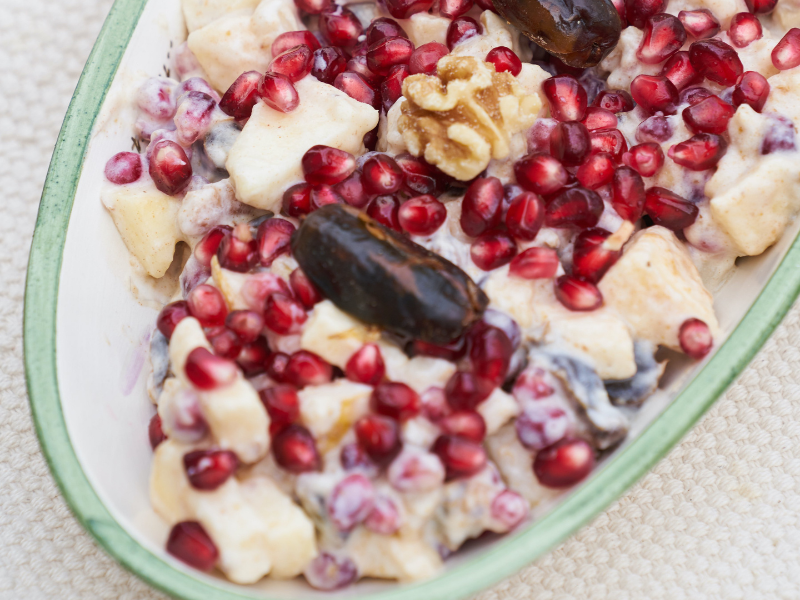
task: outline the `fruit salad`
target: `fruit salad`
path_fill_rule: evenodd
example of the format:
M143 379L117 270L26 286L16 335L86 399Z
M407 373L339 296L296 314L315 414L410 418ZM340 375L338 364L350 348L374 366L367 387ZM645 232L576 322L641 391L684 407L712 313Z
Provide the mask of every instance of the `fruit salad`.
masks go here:
M170 55L170 76L143 80L136 93L135 152L121 152L108 160L102 197L137 270L155 282L176 275L172 297L153 323L148 390L156 409L148 430L153 452L150 495L155 512L169 525L166 552L193 567L243 584L302 576L314 588L333 591L367 577L411 582L435 576L467 540L523 529L545 507L590 475L595 465L624 440L643 403L656 392L668 361L682 354L701 361L721 339L712 296L734 271L737 257L759 255L777 241L800 209L800 171L795 130L800 122L800 4L795 0L382 0L182 0L188 38Z

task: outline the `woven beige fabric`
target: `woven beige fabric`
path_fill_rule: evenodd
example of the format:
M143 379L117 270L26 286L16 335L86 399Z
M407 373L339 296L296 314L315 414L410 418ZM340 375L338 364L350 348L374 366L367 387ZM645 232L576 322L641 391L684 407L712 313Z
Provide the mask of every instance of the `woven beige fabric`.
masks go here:
M621 600L704 598L800 599L800 326L800 312L796 307L743 376L693 432L651 473L590 526L510 580L479 596L480 600L614 599ZM0 184L4 214L0 222L0 459L0 600L68 599L151 600L164 598L106 556L74 520L57 490L40 453L30 418L21 359L21 322L26 261L38 203L50 155L73 88L112 1L108 0L0 0Z

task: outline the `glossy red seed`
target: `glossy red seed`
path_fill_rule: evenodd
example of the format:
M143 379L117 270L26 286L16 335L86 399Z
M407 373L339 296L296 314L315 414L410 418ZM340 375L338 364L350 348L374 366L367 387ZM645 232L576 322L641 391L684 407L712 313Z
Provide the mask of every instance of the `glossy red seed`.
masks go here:
M205 267L210 267L212 258L216 254L222 240L233 231L233 228L227 225L220 225L211 229L201 240L195 247L194 255L198 262Z
M312 14L318 14L326 10L332 9L336 6L333 0L294 0L298 8L307 13Z
M467 350L467 345L464 337L459 337L445 345L438 345L418 340L415 340L412 345L414 355L418 355L431 356L455 362L464 356Z
M122 185L135 182L141 177L142 171L142 163L140 155L132 152L121 152L114 155L106 164L104 171L105 177L111 182L118 185Z
M201 390L211 390L228 385L236 379L238 370L234 362L216 356L204 347L198 347L191 351L187 357L184 369L187 377L194 386Z
M373 386L377 386L384 378L386 373L386 369L380 349L376 344L366 344L353 354L348 360L345 367L345 376L352 381Z
M296 422L300 417L299 399L296 390L293 386L286 384L278 384L273 387L264 389L259 392L260 397L273 423L282 425L286 425Z
M550 137L554 128L558 123L555 119L547 118L538 118L532 127L528 131L527 137L528 147L528 152L532 154L544 152L549 154L550 146Z
M443 44L436 42L429 42L418 47L413 51L408 64L410 74L432 74L436 71L437 63L441 58L449 53L448 48Z
M446 45L451 51L457 45L477 35L482 34L482 26L473 18L465 16L461 16L453 20L448 27L446 34Z
M208 572L213 569L218 558L218 551L215 545L200 523L192 521L184 521L172 526L166 545L167 552L183 562L197 569Z
M251 377L258 374L265 372L270 356L270 352L265 339L262 337L253 342L243 346L236 361L247 377Z
M570 227L576 227L581 229L593 227L597 224L604 208L603 201L596 192L579 187L575 187L565 190L549 202L546 208L545 219L545 224L549 227L563 228Z
M374 412L394 419L398 421L404 421L417 415L421 409L421 404L419 396L413 389L404 383L396 382L383 382L376 386L371 396L371 407Z
M286 382L286 369L290 356L280 352L276 352L268 355L265 364L266 371L270 378L277 382Z
M634 103L632 98L629 93L623 90L604 90L598 94L592 104L592 106L602 108L608 110L613 113L628 112L634 108Z
M364 521L364 526L371 531L383 535L391 535L395 533L399 530L401 523L401 517L395 502L386 496L380 495L376 495L372 510Z
M272 294L278 292L282 293L286 295L291 295L290 288L283 279L272 273L263 271L250 274L245 278L241 290L241 296L248 308L262 314L267 297Z
M235 310L228 314L225 323L227 328L233 331L243 343L252 343L259 337L264 326L263 320L260 314L251 310Z
M368 193L375 194L391 194L399 190L403 183L403 172L397 163L389 156L385 154L376 154L367 159L362 166L361 180L362 184Z
M738 48L743 48L762 37L763 33L761 24L757 17L750 13L737 13L731 20L730 26L728 34L732 44Z
M379 95L371 84L363 77L357 73L348 71L337 76L334 82L334 87L345 93L352 98L358 101L369 105L376 109L380 108L381 103Z
M667 59L680 49L686 40L687 35L683 25L677 17L664 13L659 13L648 18L645 23L642 40L637 50L636 55L640 62L650 65L659 63Z
M590 132L591 154L602 153L606 153L611 155L615 162L619 163L622 159L622 155L628 150L627 143L622 133L618 129L600 130Z
M526 250L521 253L510 262L509 275L527 279L554 278L556 274L559 264L558 254L554 249L533 247Z
M666 141L673 135L673 129L666 117L660 116L653 116L641 122L637 128L636 135L637 142L653 142L658 143Z
M335 555L325 552L321 552L308 564L303 573L306 580L311 587L319 590L330 591L344 588L358 580L358 568L350 558Z
M333 46L326 46L315 50L311 59L311 74L319 80L325 83L332 85L338 75L347 70L347 59L344 53L340 48Z
M492 49L488 52L485 60L494 65L497 72L508 72L515 77L518 76L522 68L522 63L520 59L514 51L504 46L500 46Z
M516 399L521 401L530 400L536 400L551 396L556 392L548 382L548 373L540 368L526 368L518 377L513 387L512 394Z
M647 142L632 147L629 152L623 154L623 161L625 165L635 170L643 177L652 177L663 166L664 160L664 155L660 145L653 142Z
M388 37L401 37L408 38L408 36L401 26L393 19L383 17L372 20L365 33L365 39L367 46L371 45L381 39Z
M793 122L787 117L773 113L768 113L768 118L769 126L762 142L761 149L761 154L767 155L775 152L792 151L796 149L796 134Z
M475 410L479 404L488 398L494 387L491 382L479 378L473 373L465 371L458 371L451 376L446 385L445 390L445 395L449 406L455 410Z
M354 473L349 475L336 485L326 503L328 517L336 529L342 532L348 532L367 518L373 509L375 498L375 492L371 481L361 473Z
M579 166L590 154L592 149L591 136L585 125L576 121L558 123L552 132L550 140L550 151L553 157L566 166Z
M329 383L333 378L333 369L331 365L317 355L307 351L302 350L292 354L287 361L283 374L284 380L300 388L310 385L321 385L325 383Z
M772 64L779 70L784 70L791 69L800 65L800 29L796 28L791 28L784 36L773 49L771 55Z
M447 481L471 476L481 471L486 466L487 460L486 452L481 444L456 436L442 435L434 442L431 451L439 457L445 467Z
M507 530L511 530L524 521L528 515L529 511L529 503L518 493L511 490L504 490L493 499L490 510L493 519L502 523Z
M620 19L622 28L626 28L628 24L626 15L627 11L626 7L625 0L612 0L612 3L618 14Z
M155 144L153 151L150 157L149 173L157 189L166 194L173 195L183 190L188 184L192 176L192 167L184 149L175 142L168 140L161 140Z
M264 313L264 320L266 327L279 334L284 335L299 333L302 328L302 324L307 320L307 314L301 304L296 300L279 292L271 295L267 298Z
M282 33L276 37L271 46L271 53L274 58L288 50L299 45L305 45L313 52L320 48L320 44L316 37L307 29L302 31L294 31Z
M350 443L342 446L340 453L340 464L345 471L348 471L357 469L367 473L371 476L377 476L378 469L376 464L371 460L362 447L355 443Z
M558 75L547 79L542 84L542 89L549 104L551 116L558 121L564 122L569 121L578 121L583 120L587 106L587 96L586 91L577 79L570 75Z
M187 296L187 303L190 314L197 319L202 327L211 327L224 325L225 319L228 313L227 306L223 297L218 289L208 284L201 284L193 289Z
M714 95L711 91L704 87L700 86L695 86L682 90L679 97L679 104L687 104L693 105L698 103L705 99Z
M503 184L495 177L488 177L475 179L469 186L462 202L462 210L460 220L461 227L468 236L476 237L500 224L502 203L504 195Z
M449 435L457 436L480 444L484 439L486 435L486 425L482 416L476 412L472 411L456 411L440 419L437 423L443 433Z
M348 204L357 208L363 208L368 204L372 197L364 188L361 179L361 174L357 170L346 179L333 186L332 191L341 198Z
M378 75L384 76L388 75L389 71L393 66L400 65L408 65L409 61L414 50L414 45L406 38L397 36L382 38L370 46L366 54L367 60L367 64L370 70Z
M472 242L470 249L470 255L474 264L484 271L489 271L500 267L510 262L517 253L517 248L513 238L503 231L489 231L480 235L476 240Z
M317 145L310 148L303 156L301 163L305 179L311 186L324 184L333 185L342 181L352 174L356 168L356 161L352 154L339 149L323 145Z
M284 219L277 218L273 218L265 221L260 224L257 232L256 242L260 261L263 266L269 267L277 257L283 254L289 254L291 237L295 230L295 226L291 222Z
M311 197L310 199L311 187L306 183L301 183L288 188L284 193L282 201L282 207L283 211L287 216L298 217L307 214L311 212Z
M440 15L452 20L468 12L473 7L473 0L440 0L439 5L439 9Z
M690 318L683 322L679 331L679 341L681 348L687 355L696 360L704 358L709 352L713 345L713 339L709 327L704 321L694 318Z
M699 9L688 11L683 10L679 12L678 17L688 34L698 40L709 38L717 34L720 30L720 24L716 17L707 9Z
M658 111L668 114L675 114L678 97L678 91L674 84L665 76L638 75L631 83L631 93L635 101L647 112L651 114Z
M167 439L167 437L163 430L162 423L160 416L156 413L149 422L148 427L148 437L152 449L155 450L158 445Z
M236 226L231 234L223 237L217 249L217 256L221 267L228 270L243 273L248 271L256 265L258 261L258 254L256 241L253 238L248 225L244 223L241 223Z
M187 301L176 301L166 305L159 313L156 324L159 331L169 340L175 328L179 322L190 315L190 310Z
M315 304L322 301L323 297L321 293L298 266L290 275L289 281L293 294L302 304L307 309L312 309Z
M289 78L283 75L271 73L266 73L263 77L259 86L259 93L261 98L267 106L277 111L287 113L293 111L299 104L299 96L293 84Z
M732 96L733 105L737 107L743 104L747 104L757 112L761 112L765 104L769 94L770 86L766 78L762 75L754 71L748 71L743 74L742 78L734 89Z
M525 191L515 197L511 203L506 214L505 223L508 230L515 239L531 241L535 239L544 222L544 214L545 210L544 203L539 196L531 192Z
M583 312L596 310L602 306L603 302L602 294L594 284L569 275L563 275L556 280L555 285L555 295L561 304L570 310Z
M595 189L609 183L614 173L614 161L610 153L602 152L591 156L578 169L576 176L581 185L589 189Z
M358 443L372 460L378 465L385 466L395 458L402 448L402 443L400 439L400 432L398 423L392 418L380 415L369 415L358 420L354 425L354 429Z
M401 205L398 211L398 220L402 229L412 235L429 236L436 232L446 220L447 212L443 204L431 195L424 195L410 199Z
M611 233L601 228L592 228L583 231L577 236L574 242L572 274L577 277L596 284L600 281L609 268L614 265L621 255L621 250L612 250L604 248L604 243Z
M406 19L417 13L424 12L430 9L433 4L433 0L385 0L385 4L387 9L392 16L397 19Z
M615 172L612 182L612 205L615 210L622 218L634 223L641 217L644 209L645 199L644 183L641 176L636 171L629 167L621 167Z
M618 120L615 114L606 109L595 107L587 107L584 118L581 122L591 131L606 129L612 129L616 128L618 124Z
M374 219L381 224L396 231L400 231L399 215L400 201L395 195L382 195L374 198L367 208L366 212L368 216Z
M766 14L774 10L778 0L745 0L745 4L750 12L756 14Z
M655 224L663 226L674 231L682 230L694 223L699 212L697 206L682 197L667 189L659 187L652 187L646 191L645 211Z
M347 61L347 71L359 74L370 86L374 87L379 86L383 79L383 77L372 72L368 67L366 55L354 56Z
M714 167L726 152L728 144L725 139L715 134L701 133L693 136L687 140L671 146L668 151L668 156L676 163L692 171L701 171Z
M667 0L625 0L626 10L626 17L629 24L640 29L644 27L647 19L655 14L663 12L667 4Z
M688 51L680 51L671 56L664 65L660 74L670 80L679 92L689 86L698 84L702 82L703 76L692 66Z
M586 478L593 468L595 463L594 451L586 441L579 439L564 439L549 447L538 452L533 464L533 470L539 483L547 487L559 489L570 487Z
M403 81L409 76L410 72L407 65L402 64L393 66L380 86L381 107L386 114L402 95L402 89Z
M361 23L354 13L346 7L340 6L334 8L323 12L319 18L319 30L322 37L332 45L344 48L352 48L359 41L359 37L363 34L363 27Z
M541 450L563 439L569 428L569 417L561 408L533 403L528 405L520 416L516 419L515 426L517 436L521 444L530 450Z
M280 431L272 438L272 452L277 464L284 469L295 474L316 471L320 469L321 463L313 435L304 427L297 424L291 424Z
M311 191L310 200L312 211L320 208L329 204L340 204L344 203L344 199L338 194L333 186L325 184L313 187Z
M742 62L734 48L718 39L709 39L695 42L689 47L689 55L692 64L699 73L708 79L724 86L731 86L737 83L743 72Z
M215 490L227 481L234 472L238 466L238 458L233 452L222 450L196 450L183 455L183 464L189 482L195 489L207 491Z
M268 68L268 73L284 75L293 83L298 81L303 78L311 72L313 52L307 45L299 45L287 50L273 59Z
M214 327L206 330L206 337L211 345L214 354L222 358L234 360L239 356L242 348L242 343L238 336L230 329L226 327Z
M423 159L404 153L394 158L404 173L404 177L406 189L413 195L425 195L430 194L435 195L443 191L445 186L445 176L433 166L426 163Z
M545 196L555 193L566 185L569 180L569 175L562 163L548 154L540 153L526 156L514 165L515 175L520 186L529 191Z
M487 381L494 386L499 386L504 382L507 374L514 348L507 334L496 326L483 325L472 332L470 336L470 348L469 355L474 375L483 381Z
M683 110L682 115L683 119L689 130L695 133L710 133L719 134L724 133L727 129L728 122L732 118L735 111L734 107L713 95Z

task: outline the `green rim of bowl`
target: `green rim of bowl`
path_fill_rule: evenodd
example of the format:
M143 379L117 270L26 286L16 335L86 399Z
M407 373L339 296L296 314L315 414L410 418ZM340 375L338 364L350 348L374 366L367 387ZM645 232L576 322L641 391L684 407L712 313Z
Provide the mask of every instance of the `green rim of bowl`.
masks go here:
M107 19L82 74L57 141L43 193L31 249L26 288L24 322L24 360L31 409L40 443L53 475L75 516L103 547L124 566L160 590L187 600L229 600L257 597L225 583L201 577L148 551L117 523L96 494L81 467L70 442L61 407L56 370L56 314L60 272L67 227L91 131L146 0L117 0ZM430 581L411 585L400 585L363 597L373 600L396 600L413 597L453 600L471 595L518 571L581 527L617 498L670 450L743 370L791 306L800 289L800 244L796 238L774 275L728 340L667 409L638 437L553 510L523 532L500 542L479 556Z

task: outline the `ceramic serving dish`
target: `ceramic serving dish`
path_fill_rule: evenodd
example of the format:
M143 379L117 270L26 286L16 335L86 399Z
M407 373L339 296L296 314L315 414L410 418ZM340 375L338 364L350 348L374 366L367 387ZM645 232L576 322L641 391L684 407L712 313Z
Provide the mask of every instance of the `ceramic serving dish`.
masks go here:
M99 198L105 160L131 142L133 114L128 101L138 75L155 75L166 70L167 57L185 36L179 0L116 0L81 77L58 140L43 194L31 252L25 303L25 364L32 410L41 445L54 476L77 518L108 552L131 571L158 588L183 599L286 598L322 597L300 581L278 582L267 580L253 586L238 586L184 567L162 550L168 527L152 511L148 498L148 476L151 457L146 426L153 410L145 391L147 345L158 307L158 291L133 278L127 252ZM602 463L588 480L551 505L538 509L533 524L510 536L473 542L447 562L447 570L436 579L413 585L363 582L347 590L348 597L388 600L413 597L452 600L470 595L514 573L582 526L638 479L681 438L739 374L784 315L800 291L800 245L795 222L778 244L759 257L741 261L734 275L715 299L724 338L711 355L700 364L685 362L669 369L658 392L638 415L627 441Z

